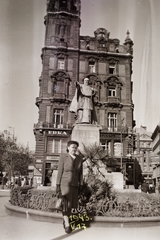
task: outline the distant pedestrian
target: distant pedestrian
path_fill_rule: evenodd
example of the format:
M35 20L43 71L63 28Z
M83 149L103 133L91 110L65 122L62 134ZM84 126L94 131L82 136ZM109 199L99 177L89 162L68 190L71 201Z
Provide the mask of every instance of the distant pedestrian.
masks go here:
M14 188L17 188L18 186L18 179L15 179Z
M33 184L33 177L31 177L30 181L30 185L32 188Z
M2 178L2 189L4 189L4 185L5 186L7 182L7 178L8 177L4 176Z
M2 177L2 189L4 189L4 184L5 186L4 181L4 177Z
M24 185L29 185L29 181L27 176L26 176Z
M147 182L143 182L141 186L141 191L147 193L149 192L149 184Z

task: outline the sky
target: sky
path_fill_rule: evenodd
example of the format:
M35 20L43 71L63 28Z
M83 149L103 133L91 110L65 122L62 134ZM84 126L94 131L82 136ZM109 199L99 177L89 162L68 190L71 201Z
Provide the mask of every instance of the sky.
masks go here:
M39 96L39 79L42 69L42 65L40 56L42 47L44 47L45 32L44 17L46 14L46 0L0 0L0 132L8 130L17 137L18 142L26 146L28 145L30 149L34 151L35 147L35 138L33 132L33 125L38 122L38 109L35 104L35 98ZM81 27L80 34L84 36L94 36L94 31L101 26L110 32L110 38L119 38L121 45L125 41L127 29L130 33L130 38L134 41L133 52L133 75L132 73L133 89L134 117L136 121L136 127L146 126L148 131L153 132L160 120L160 100L159 96L160 84L160 45L158 41L160 38L160 13L159 15L160 4L160 0L81 0Z

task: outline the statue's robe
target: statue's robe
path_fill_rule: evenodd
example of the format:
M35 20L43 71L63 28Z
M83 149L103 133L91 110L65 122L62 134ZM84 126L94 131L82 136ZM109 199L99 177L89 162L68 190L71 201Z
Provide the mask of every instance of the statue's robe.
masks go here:
M87 85L81 84L77 84L75 94L72 100L70 107L70 112L75 112L77 116L77 123L90 123L97 122L97 120L95 110L94 97L95 93L94 89Z

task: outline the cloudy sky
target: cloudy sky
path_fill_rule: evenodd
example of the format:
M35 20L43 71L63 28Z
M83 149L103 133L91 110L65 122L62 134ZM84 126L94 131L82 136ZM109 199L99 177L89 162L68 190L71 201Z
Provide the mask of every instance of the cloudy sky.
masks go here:
M39 78L41 74L42 67L40 58L41 50L44 45L45 27L43 23L46 12L46 0L0 0L0 114L0 131L7 129L13 132L18 137L18 141L25 145L29 144L30 149L34 151L35 145L35 139L33 133L33 124L38 122L38 109L35 105L35 99L39 93ZM134 117L138 128L140 125L147 126L148 131L153 131L160 120L160 100L159 96L160 84L160 45L158 41L160 38L160 30L159 26L160 20L160 13L159 15L160 4L160 0L81 0L81 35L85 35L94 36L94 31L99 27L105 27L110 33L110 38L119 38L122 45L126 37L127 30L130 30L130 36L134 43L133 76L132 74L133 87L133 101L135 106Z

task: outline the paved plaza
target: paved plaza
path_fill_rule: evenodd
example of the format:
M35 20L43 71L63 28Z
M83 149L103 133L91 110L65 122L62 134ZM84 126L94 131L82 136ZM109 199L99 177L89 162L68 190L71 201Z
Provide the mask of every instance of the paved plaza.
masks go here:
M84 230L77 230L71 234L66 234L63 229L62 224L45 222L41 222L17 217L8 215L5 211L4 205L9 199L9 190L1 190L0 193L0 239L5 240L58 240L67 239L83 240L81 239L88 240L118 240L116 239L123 240L158 240L160 235L160 227L149 227L133 228L135 227L129 228L117 228L115 227L111 228L91 227Z

